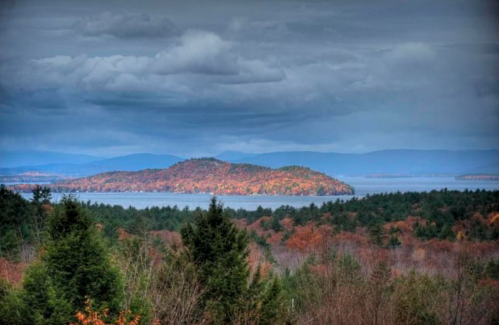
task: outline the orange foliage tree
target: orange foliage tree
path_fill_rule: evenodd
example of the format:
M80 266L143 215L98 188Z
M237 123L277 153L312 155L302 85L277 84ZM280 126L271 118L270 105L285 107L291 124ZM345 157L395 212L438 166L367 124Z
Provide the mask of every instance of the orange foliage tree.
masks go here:
M107 309L101 312L93 310L92 305L90 299L87 298L84 311L78 311L75 316L77 320L76 322L71 322L70 325L139 325L140 317L141 316L137 315L131 317L129 311L121 311L118 318L116 322L112 322L108 323L105 319L109 318L108 317L108 311ZM152 325L159 324L156 319Z

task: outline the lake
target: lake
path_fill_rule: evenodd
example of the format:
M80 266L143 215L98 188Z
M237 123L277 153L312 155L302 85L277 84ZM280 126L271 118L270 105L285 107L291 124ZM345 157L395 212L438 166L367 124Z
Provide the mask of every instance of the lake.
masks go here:
M367 194L402 191L400 192L414 191L418 192L436 190L444 188L451 190L479 189L494 190L499 190L499 181L462 181L456 180L452 177L425 177L403 178L375 178L353 177L337 177L341 180L355 187L357 197L363 197ZM211 196L207 194L185 194L163 193L80 193L75 195L81 200L96 202L127 207L131 206L141 209L154 206L172 206L176 205L180 208L187 206L191 208L201 207L207 208ZM275 209L283 205L298 207L307 206L313 203L320 205L324 202L338 199L347 200L354 196L348 195L340 196L240 196L218 196L224 205L235 209L242 208L248 210L254 210L259 206ZM62 194L54 193L53 197L56 202L61 199ZM24 193L23 197L30 198L31 194Z

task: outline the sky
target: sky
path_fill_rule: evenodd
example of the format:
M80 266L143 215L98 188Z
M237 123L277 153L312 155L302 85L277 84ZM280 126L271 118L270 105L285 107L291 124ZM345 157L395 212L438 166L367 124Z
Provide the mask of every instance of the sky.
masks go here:
M255 153L279 151L308 151L360 153L386 149L440 149L455 150L499 148L499 5L497 1L477 0L343 0L318 1L254 0L250 1L172 0L143 1L1 0L0 5L0 151L36 150L86 154L105 157L144 152L190 156L214 155L224 151L238 151Z

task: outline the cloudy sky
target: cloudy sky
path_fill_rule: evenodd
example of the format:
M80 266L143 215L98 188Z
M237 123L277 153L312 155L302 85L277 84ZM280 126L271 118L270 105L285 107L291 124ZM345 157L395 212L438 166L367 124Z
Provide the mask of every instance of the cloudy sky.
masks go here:
M225 151L262 152L298 150L360 153L383 149L482 149L499 148L499 30L497 1L465 0L372 0L287 1L283 0L221 1L197 0L120 1L106 0L17 1L1 0L0 5L0 150L41 150L109 156L141 152L166 153L188 156L205 156Z

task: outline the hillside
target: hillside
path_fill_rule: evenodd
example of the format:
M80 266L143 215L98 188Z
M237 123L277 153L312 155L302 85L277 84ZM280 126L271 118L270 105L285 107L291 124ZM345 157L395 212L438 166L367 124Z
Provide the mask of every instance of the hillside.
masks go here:
M230 195L250 195L254 194L271 195L330 195L353 194L354 190L351 186L318 172L302 167L293 166L276 169L246 164L234 164L211 158L203 158L201 159L191 159L178 163L167 169L150 169L134 172L108 172L89 177L60 182L50 185L53 191L60 192L123 192L131 191L189 193L208 193ZM29 191L33 185L21 184L12 187L20 191Z

